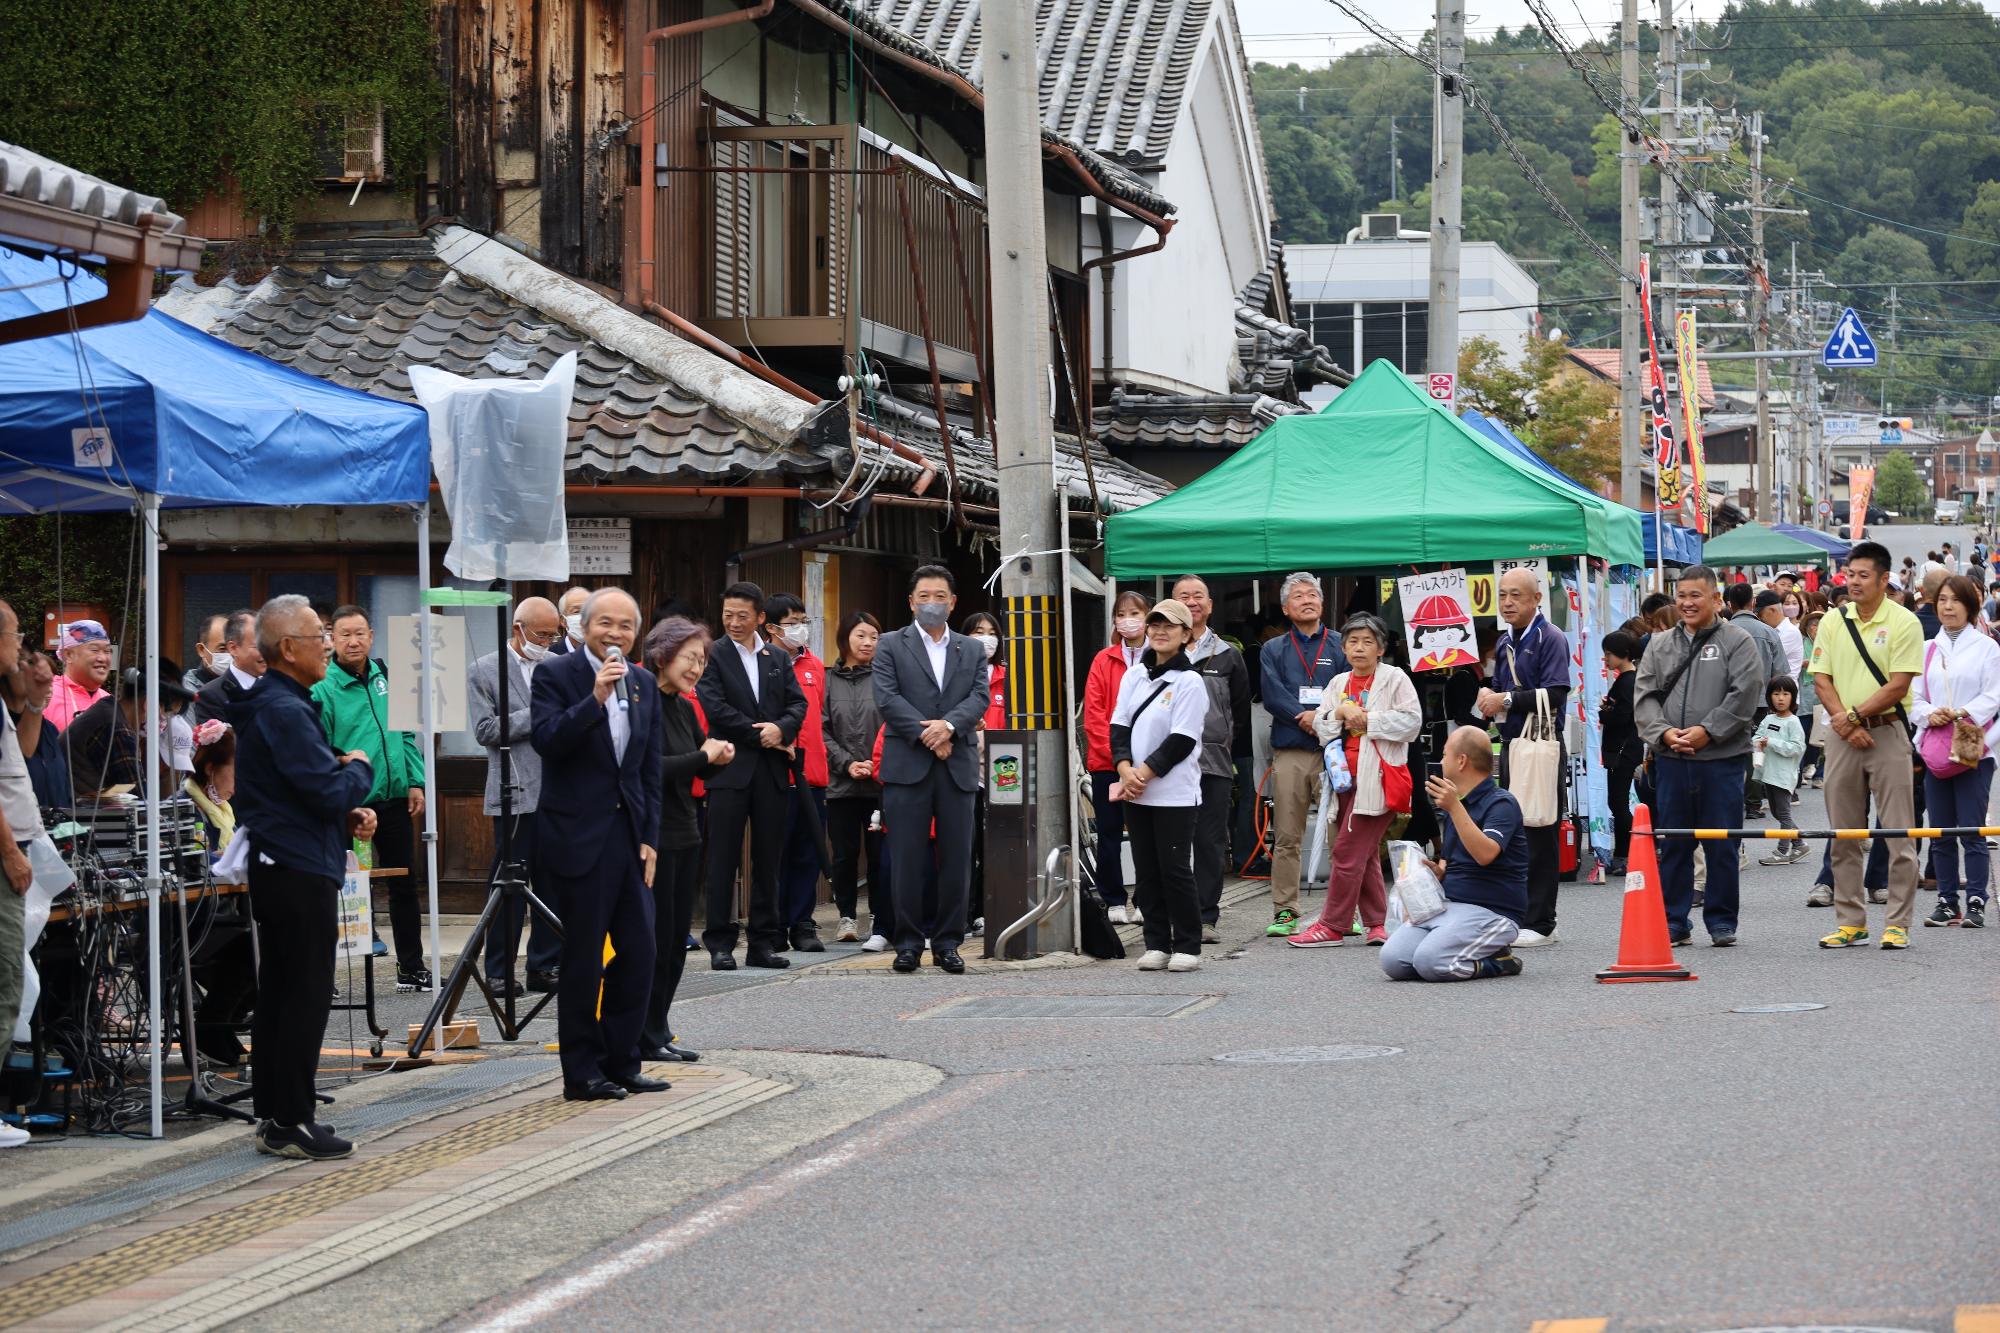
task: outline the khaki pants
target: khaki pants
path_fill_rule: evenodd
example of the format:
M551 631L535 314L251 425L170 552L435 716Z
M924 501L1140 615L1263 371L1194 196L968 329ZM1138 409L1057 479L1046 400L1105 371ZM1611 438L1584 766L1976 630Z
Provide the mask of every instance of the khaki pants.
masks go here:
M1869 797L1874 798L1877 828L1910 828L1914 815L1911 740L1901 726L1891 725L1868 730L1874 746L1858 749L1829 730L1826 741L1825 799L1829 820L1836 829L1868 827ZM1837 840L1832 843L1831 856L1837 924L1865 928L1869 920L1862 872L1868 844L1859 840ZM1910 927L1918 876L1918 855L1912 839L1885 839L1889 850L1887 926Z
M1318 750L1278 749L1273 751L1271 784L1273 804L1274 844L1270 885L1274 910L1297 910L1302 874L1301 844L1314 807L1316 785L1323 772L1323 758Z

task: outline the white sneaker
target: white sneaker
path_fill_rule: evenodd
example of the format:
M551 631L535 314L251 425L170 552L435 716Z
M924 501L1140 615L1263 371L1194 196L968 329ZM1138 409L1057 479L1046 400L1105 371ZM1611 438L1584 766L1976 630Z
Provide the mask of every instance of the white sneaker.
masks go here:
M968 933L968 937L979 937L983 936L984 924L984 918L980 917L973 920L969 928Z
M1187 972L1197 970L1201 967L1201 957L1197 954L1173 953L1167 966L1167 970L1171 972Z
M1143 954L1137 965L1139 971L1160 971L1169 970L1170 964L1169 954L1165 951L1155 950L1149 950Z
M878 933L870 935L862 945L863 951L872 952L883 952L889 948L889 940L885 937Z
M836 942L853 942L859 939L858 928L855 919L850 917L841 917L838 922L836 930Z
M1117 925L1132 924L1126 905L1120 904L1111 906L1107 910L1108 919L1111 923Z
M1221 942L1218 924L1204 924L1202 931L1202 943L1207 944L1216 944Z
M0 1149L19 1147L29 1143L31 1136L26 1130L4 1122L0 1122Z
M1558 942L1556 933L1553 931L1546 935L1527 929L1521 929L1512 943L1511 948L1530 948L1551 945Z
M1144 919L1140 909L1134 904L1128 905L1128 922L1131 924L1143 924Z

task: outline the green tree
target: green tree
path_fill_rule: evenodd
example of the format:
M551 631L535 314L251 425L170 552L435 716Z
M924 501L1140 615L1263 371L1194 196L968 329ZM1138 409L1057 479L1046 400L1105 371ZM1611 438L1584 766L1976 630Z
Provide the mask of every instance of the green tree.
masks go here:
M1873 286L1886 283L1927 281L1936 279L1936 269L1928 249L1921 240L1897 229L1878 224L1851 240L1828 269L1829 278L1838 286L1861 285Z
M1345 159L1334 144L1313 129L1300 125L1280 125L1263 130L1272 201L1282 233L1287 239L1302 242L1338 241L1358 219L1359 188Z
M1911 458L1903 451L1893 451L1884 457L1877 466L1873 501L1886 509L1902 515L1921 514L1929 511L1932 503L1927 486Z
M1974 200L1966 209L1956 229L1960 236L1947 240L1945 247L1946 264L1951 273L1959 279L2000 283L2000 181L1988 181L1981 184Z
M1461 406L1473 407L1503 423L1539 456L1573 480L1588 487L1617 478L1620 468L1620 443L1616 415L1616 390L1606 382L1565 370L1568 344L1554 339L1531 338L1521 362L1511 365L1496 342L1482 337L1468 340L1461 347L1458 395Z

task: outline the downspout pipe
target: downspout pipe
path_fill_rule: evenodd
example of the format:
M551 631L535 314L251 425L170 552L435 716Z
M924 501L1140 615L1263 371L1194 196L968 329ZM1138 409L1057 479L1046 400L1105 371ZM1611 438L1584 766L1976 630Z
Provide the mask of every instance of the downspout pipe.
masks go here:
M835 528L800 535L731 552L725 559L725 581L732 584L739 580L742 565L749 560L772 555L811 550L851 538L857 534L871 507L872 497L863 496L850 511L845 522Z
M1107 215L1099 211L1100 242L1106 252L1082 264L1086 292L1091 272L1102 267L1104 271L1102 310L1105 333L1103 367L1108 385L1112 366L1113 264L1163 250L1171 224L1171 219L1157 229L1157 238L1152 244L1116 252L1109 251L1110 231ZM1080 435L1086 450L1089 444L1094 411L1094 385L1088 363L1089 322L1086 317L1085 326L1086 347L1084 360L1082 417Z

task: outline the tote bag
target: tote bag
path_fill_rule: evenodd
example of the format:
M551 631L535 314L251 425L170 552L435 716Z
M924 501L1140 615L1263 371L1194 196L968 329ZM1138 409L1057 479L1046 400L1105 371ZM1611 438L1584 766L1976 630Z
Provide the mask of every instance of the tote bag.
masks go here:
M1536 689L1536 713L1528 720L1521 733L1507 748L1508 788L1522 808L1524 826L1534 828L1547 827L1557 823L1561 749L1546 690Z

